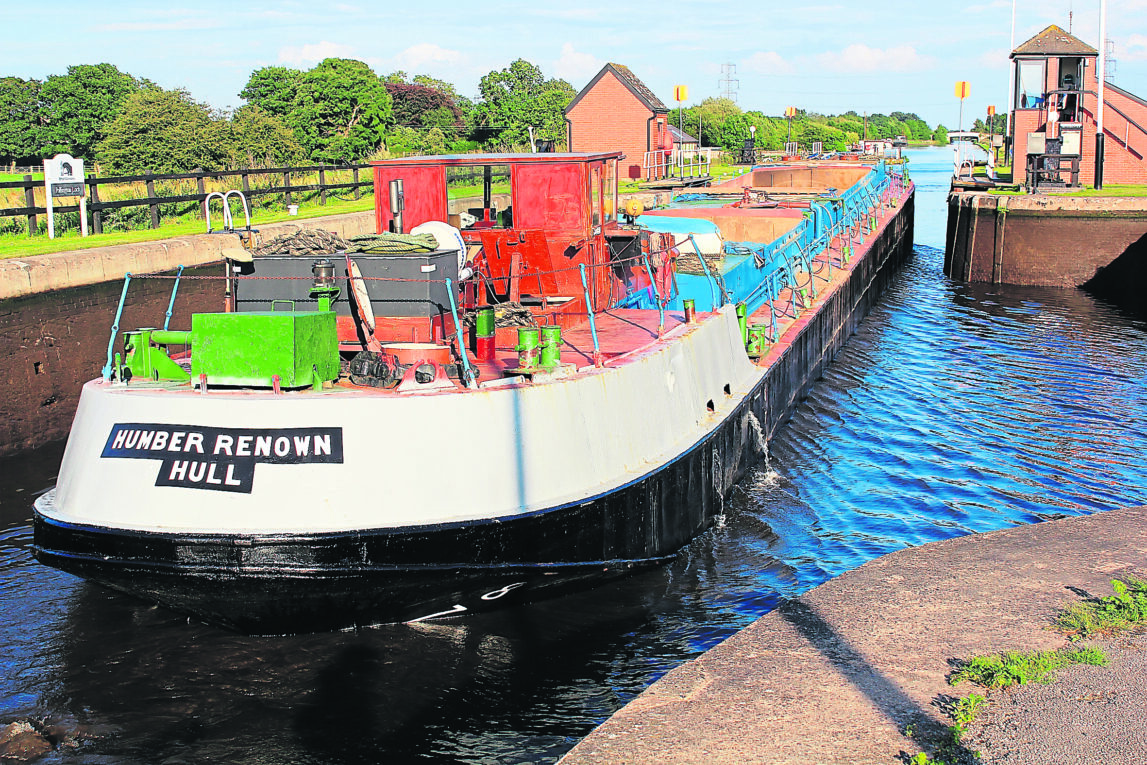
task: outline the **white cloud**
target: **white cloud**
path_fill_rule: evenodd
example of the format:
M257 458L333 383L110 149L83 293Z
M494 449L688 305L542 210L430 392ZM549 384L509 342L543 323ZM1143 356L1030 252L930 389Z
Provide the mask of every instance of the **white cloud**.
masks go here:
M289 46L279 49L278 59L280 63L296 67L302 67L311 66L327 58L359 58L352 47L348 45L326 41L299 46Z
M793 72L793 67L780 55L773 51L758 51L742 61L741 68L744 72L762 74L786 74Z
M902 45L885 49L872 48L863 44L856 43L839 52L826 52L814 56L819 66L827 70L847 72L895 72L918 71L930 69L934 62L931 57L919 55L913 46Z
M1122 57L1129 60L1138 60L1147 59L1147 35L1139 34L1132 34L1126 39L1123 51L1116 49L1116 58Z
M585 83L602 68L605 62L591 54L576 51L571 43L563 43L559 58L553 62L553 69L557 77L568 81L576 87L581 83Z
M457 66L465 60L465 55L459 51L444 48L432 43L420 43L405 49L392 58L396 68L407 71L412 74L421 73L428 70L441 71L443 66Z

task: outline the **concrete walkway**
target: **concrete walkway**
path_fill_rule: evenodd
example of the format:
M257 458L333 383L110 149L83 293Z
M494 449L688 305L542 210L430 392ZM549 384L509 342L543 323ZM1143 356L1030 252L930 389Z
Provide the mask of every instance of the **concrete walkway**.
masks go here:
M593 732L560 761L565 765L596 763L848 763L892 763L938 744L951 722L936 706L947 696L965 696L972 690L967 684L953 689L946 681L953 660L1004 650L1056 649L1067 641L1046 627L1057 610L1080 597L1079 592L1111 595L1110 579L1134 571L1147 572L1147 507L1138 507L966 536L900 551L869 562L790 601L695 660L672 671ZM903 735L910 725L915 738Z

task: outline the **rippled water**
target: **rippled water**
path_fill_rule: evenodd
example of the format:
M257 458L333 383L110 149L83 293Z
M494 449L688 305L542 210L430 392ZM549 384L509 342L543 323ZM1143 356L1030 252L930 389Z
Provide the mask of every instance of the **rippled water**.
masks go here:
M911 152L913 176L918 182L916 255L773 443L770 470L757 470L734 492L724 525L696 541L670 567L587 593L448 624L385 627L360 633L269 639L232 636L38 566L29 555L31 496L52 483L60 446L0 464L0 723L23 716L62 722L87 743L50 756L55 762L154 763L371 763L385 760L502 763L552 761L657 677L762 615L778 602L886 552L955 535L1147 502L1147 324L1123 308L1079 291L959 286L941 274L949 151Z

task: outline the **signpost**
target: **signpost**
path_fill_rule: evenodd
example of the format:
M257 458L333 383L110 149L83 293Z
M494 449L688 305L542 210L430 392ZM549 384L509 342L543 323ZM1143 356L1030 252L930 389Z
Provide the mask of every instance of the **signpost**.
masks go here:
M970 83L967 81L957 81L955 88L955 96L960 99L959 131L963 131L962 122L962 116L964 101L970 94Z
M684 85L676 85L674 91L674 97L678 104L679 120L679 132L682 137L677 150L677 161L681 177L683 178L683 110L683 103L688 97L688 87Z
M84 160L75 158L67 154L57 154L54 158L44 160L46 204L49 238L54 238L54 226L53 203L54 197L79 197L80 219L82 236L88 236L84 170Z
M797 112L796 107L791 106L786 108L784 114L787 120L788 126L788 135L787 140L791 143L791 127L792 119L796 116Z
M987 108L987 112L989 131L990 136L989 145L994 147L994 118L996 110L994 105L989 105ZM998 158L996 158L996 162L998 162Z

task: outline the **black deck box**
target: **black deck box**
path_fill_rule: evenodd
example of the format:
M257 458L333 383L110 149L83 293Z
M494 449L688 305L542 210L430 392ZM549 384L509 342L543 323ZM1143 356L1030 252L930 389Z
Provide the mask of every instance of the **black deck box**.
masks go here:
M450 314L450 303L444 279L449 278L457 286L458 268L458 254L456 250L439 250L434 252L394 255L351 254L361 271L375 316L445 316ZM315 310L317 301L308 295L312 284L312 266L317 257L264 256L255 258L243 274L259 277L294 277L298 278L241 279L236 286L237 310L242 311L270 311L273 299L294 301L296 310ZM334 307L338 315L348 316L353 315L346 278L347 272L345 254L334 254L326 256L333 262L341 291ZM397 280L371 280L371 276Z

